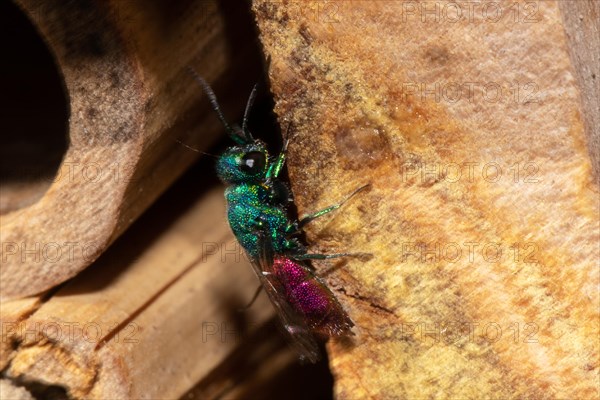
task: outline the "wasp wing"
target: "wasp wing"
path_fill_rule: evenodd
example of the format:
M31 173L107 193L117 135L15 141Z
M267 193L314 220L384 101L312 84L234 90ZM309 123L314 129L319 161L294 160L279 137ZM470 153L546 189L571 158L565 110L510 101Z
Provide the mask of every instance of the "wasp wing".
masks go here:
M292 344L300 354L301 359L305 359L313 363L317 362L320 358L319 346L313 334L298 311L295 310L286 298L284 286L272 269L274 260L271 241L268 235L262 233L258 235L258 241L259 255L257 259L251 261L252 266L271 302L274 306L286 332L288 333Z

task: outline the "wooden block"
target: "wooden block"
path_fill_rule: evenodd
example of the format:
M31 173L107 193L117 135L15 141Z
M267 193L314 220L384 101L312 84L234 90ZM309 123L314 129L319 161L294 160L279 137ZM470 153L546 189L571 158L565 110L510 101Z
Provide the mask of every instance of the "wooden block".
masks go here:
M473 3L394 1L313 2L307 3L255 0L253 4L264 50L271 60L269 73L278 116L291 122L294 131L288 152L290 179L300 214L333 205L362 184L372 183L372 191L359 195L334 215L323 216L305 229L313 252L332 253L343 251L372 253L371 260L350 259L318 266L320 272L336 267L326 278L357 325L354 343L329 343L338 398L598 398L599 312L598 183L595 179L597 124L583 122L597 119L597 69L598 45L572 44L564 30L577 39L578 28L567 21L579 19L594 44L598 36L598 2L573 7L554 1L509 1ZM570 9L591 10L587 13L565 15Z
M176 202L164 201L161 208L136 224L95 264L46 300L32 306L19 299L2 303L0 322L3 328L2 340L11 343L11 351L4 366L5 376L28 387L37 385L48 390L61 386L71 398L123 399L134 398L179 398L218 367L270 319L274 313L265 295L261 296L252 308L244 312L237 311L251 298L258 282L233 238L226 223L222 187L217 187L191 202L182 194L192 195L199 190L180 190L181 199ZM15 315L25 308L29 311L21 316L15 325ZM265 340L264 334L254 340L259 343Z
M14 385L9 381L4 379L0 379L0 394L3 399L20 400L32 400L35 398L25 389Z
M20 323L39 308L43 301L43 296L18 299L8 302L0 303L0 335L0 370L4 370L14 355L14 351L17 346L14 340L16 336Z
M1 241L0 297L6 299L40 293L72 277L91 263L196 159L197 155L177 142L182 141L193 147L206 148L223 130L206 101L200 102L203 93L186 69L192 66L210 82L216 82L224 108L242 111L246 96L240 96L240 87L250 88L259 75L259 64L251 39L252 26L239 9L219 6L215 1L182 1L175 8L169 1L102 1L74 2L17 0L18 4L29 17L52 51L63 77L70 112L68 124L69 145L58 172L49 187L27 179L3 189L3 198L14 200L1 217L0 230ZM34 195L40 199L31 204L24 200ZM236 25L235 33L229 32L227 25Z

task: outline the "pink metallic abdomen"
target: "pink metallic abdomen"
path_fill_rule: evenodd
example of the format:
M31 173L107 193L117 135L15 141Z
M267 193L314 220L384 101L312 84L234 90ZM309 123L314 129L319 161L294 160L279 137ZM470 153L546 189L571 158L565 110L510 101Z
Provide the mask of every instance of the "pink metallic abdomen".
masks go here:
M305 320L308 326L316 332L329 336L336 336L348 333L353 324L330 290L322 283L305 267L296 261L286 258L275 258L273 267L273 271L285 293L286 299Z

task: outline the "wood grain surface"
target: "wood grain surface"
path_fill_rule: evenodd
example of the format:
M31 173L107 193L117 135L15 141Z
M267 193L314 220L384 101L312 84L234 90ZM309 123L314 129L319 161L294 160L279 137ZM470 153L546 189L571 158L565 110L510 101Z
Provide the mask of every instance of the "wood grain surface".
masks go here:
M569 41L566 32L588 38L598 29L597 4L573 7L553 1L476 3L469 11L455 2L379 1L288 3L255 0L253 5L266 54L271 58L270 78L280 121L289 121L295 130L289 153L290 176L299 212L309 212L334 203L368 181L373 188L349 202L338 213L318 219L305 230L314 252L371 252L371 260L352 259L319 265L357 325L354 343L330 343L337 396L342 399L479 398L593 399L599 397L599 251L598 184L594 177L597 159L597 125L583 123L597 119L597 79L596 46ZM569 25L575 19L585 27Z
M365 183L372 185L335 212L319 218L305 228L312 253L356 252L358 256L313 263L356 323L354 337L327 343L337 399L489 398L590 399L599 398L600 305L598 163L598 2L512 1L477 3L442 1L277 2L253 0L252 7L265 57L269 57L269 79L281 130L290 126L289 175L300 215L334 204ZM149 207L196 157L175 140L203 149L223 130L184 69L191 64L213 83L226 110L241 110L258 64L253 34L238 26L240 9L215 2L34 2L18 0L53 52L64 78L70 106L69 145L58 176L35 203L20 203L19 185L13 186L11 211L1 215L0 393L18 398L253 398L258 395L278 397L304 376L294 356L272 328L273 309L264 295L245 314L238 311L253 294L257 282L227 227L222 192L209 161ZM110 173L95 181L81 173L92 165L104 172L115 166L126 166L117 180ZM56 246L70 257L54 259ZM306 379L303 386L318 386L317 380Z
M139 398L179 398L216 369L246 341L256 347L265 337L263 327L274 314L266 297L260 297L252 308L243 312L239 311L252 296L257 284L256 278L233 238L226 223L222 187L189 190L181 184L176 197L168 196L135 225L90 268L43 300L23 299L3 302L1 319L3 342L9 343L0 350L2 375L27 388L41 386L47 396L51 388L62 388L63 393L70 398L122 399ZM253 337L255 332L263 332L261 337Z
M23 181L5 188L2 198L12 204L10 211L0 216L1 255L0 296L5 299L40 293L72 277L92 263L198 156L177 142L181 140L194 147L205 148L223 131L205 99L201 102L202 92L189 73L187 67L195 67L223 95L221 101L227 109L242 110L246 98L239 93L240 86L250 88L260 74L260 62L253 43L253 29L250 15L243 8L227 7L212 1L180 1L175 7L169 1L98 1L76 2L18 0L19 4L47 43L61 72L69 104L68 147L58 171L51 184L35 203L28 205L32 190L41 190L23 174Z

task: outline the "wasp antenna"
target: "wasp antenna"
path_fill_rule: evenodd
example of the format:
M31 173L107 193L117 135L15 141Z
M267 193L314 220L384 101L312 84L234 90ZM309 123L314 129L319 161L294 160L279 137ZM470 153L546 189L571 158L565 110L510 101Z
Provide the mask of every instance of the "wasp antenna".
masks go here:
M212 154L205 152L201 151L190 146L177 139L175 141L187 148L195 152L205 155L215 158L219 158L218 157Z
M229 125L224 116L219 106L217 98L215 94L209 85L192 67L188 67L188 70L196 80L200 84L208 98L213 108L221 122L230 136L239 144L243 144L244 141L234 129Z
M242 123L242 131L248 141L255 141L247 127L247 123L249 115L250 110L254 102L256 97L258 84L255 84L249 96L246 106Z

